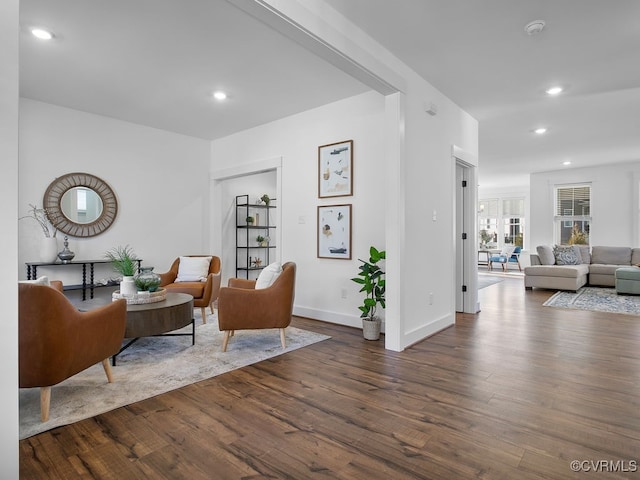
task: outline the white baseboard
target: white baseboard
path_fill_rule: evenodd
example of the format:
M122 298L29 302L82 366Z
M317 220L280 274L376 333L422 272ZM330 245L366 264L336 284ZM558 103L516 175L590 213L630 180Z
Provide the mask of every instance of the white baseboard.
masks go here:
M362 329L362 321L360 317L355 315L350 315L311 308L296 306L294 306L293 313L295 315L312 319ZM381 326L381 332L384 333L385 329L384 319Z

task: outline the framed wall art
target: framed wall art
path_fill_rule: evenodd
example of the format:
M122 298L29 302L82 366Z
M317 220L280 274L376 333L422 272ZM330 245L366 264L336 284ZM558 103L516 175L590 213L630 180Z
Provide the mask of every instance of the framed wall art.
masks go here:
M351 259L351 211L352 205L340 205L318 206L317 258Z
M335 197L342 196L349 196L353 194L353 140L350 140L318 147L318 194L319 198Z

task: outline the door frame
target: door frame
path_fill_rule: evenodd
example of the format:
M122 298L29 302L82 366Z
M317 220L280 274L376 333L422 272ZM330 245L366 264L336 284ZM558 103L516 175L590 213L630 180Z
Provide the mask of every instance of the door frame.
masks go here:
M455 265L454 296L455 306L461 305L463 313L476 313L481 309L478 302L477 234L477 167L478 161L474 155L459 148L454 145L452 149L452 160L454 165L452 177L453 184L454 220L453 234L455 258ZM458 194L462 186L458 184L458 168L461 168L462 177L467 183L462 205L458 205ZM467 233L467 239L461 242L462 233ZM462 285L466 283L466 292L462 292ZM462 225L463 232L459 231L458 225Z

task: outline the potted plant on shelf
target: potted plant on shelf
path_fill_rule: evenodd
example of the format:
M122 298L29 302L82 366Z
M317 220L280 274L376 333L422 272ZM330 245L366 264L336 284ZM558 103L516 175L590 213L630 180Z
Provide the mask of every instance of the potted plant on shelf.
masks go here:
M105 257L111 261L112 268L123 277L120 286L120 293L123 295L135 295L137 291L133 276L136 272L137 262L137 257L130 246L128 245L123 247L121 246L115 247L105 253Z
M386 252L378 250L371 245L369 262L359 259L362 264L359 268L358 276L350 279L361 286L360 292L365 292L365 297L362 305L358 307L361 312L361 316L363 323L363 335L366 340L378 340L380 335L381 319L375 315L379 304L384 310L385 306L385 273L377 264L386 258Z
M254 218L251 216L247 216L245 220L248 226L249 226L253 225L254 221Z
M256 236L256 240L258 243L260 247L267 247L268 245L269 239L270 241L269 237L265 237L261 235Z

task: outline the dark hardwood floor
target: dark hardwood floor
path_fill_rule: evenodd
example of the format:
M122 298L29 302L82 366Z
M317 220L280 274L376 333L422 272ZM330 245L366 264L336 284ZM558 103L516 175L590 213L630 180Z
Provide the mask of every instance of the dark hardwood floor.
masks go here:
M481 314L458 316L456 325L400 353L385 351L382 342L366 342L357 330L295 317L293 325L331 335L332 339L65 427L58 428L19 442L22 479L308 479L511 479L640 478L640 384L640 317L558 309L541 306L553 291L524 291L521 277L504 281L480 290ZM572 472L571 461L578 461L579 472Z

